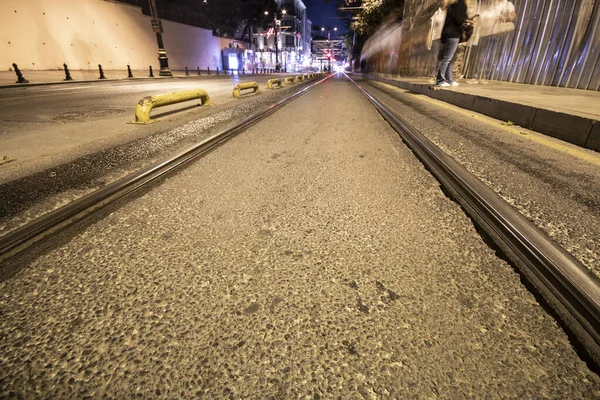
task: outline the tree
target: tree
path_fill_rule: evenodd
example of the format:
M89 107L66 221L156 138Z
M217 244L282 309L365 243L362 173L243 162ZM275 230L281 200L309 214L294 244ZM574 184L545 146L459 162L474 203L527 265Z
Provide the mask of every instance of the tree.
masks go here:
M364 36L370 36L384 23L388 22L399 21L402 19L404 4L404 0L346 0L346 7L351 8L356 11L350 25L350 29ZM355 9L353 7L360 7Z

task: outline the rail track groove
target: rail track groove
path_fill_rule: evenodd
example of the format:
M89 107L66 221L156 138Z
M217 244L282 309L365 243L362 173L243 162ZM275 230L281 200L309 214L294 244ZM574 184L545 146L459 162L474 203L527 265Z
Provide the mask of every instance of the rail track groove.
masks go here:
M270 115L292 100L310 90L332 76L330 75L273 104L263 110L244 119L235 125L216 134L164 160L151 165L110 184L47 214L5 235L0 238L0 280L6 275L5 271L10 260L19 255L33 248L37 244L59 233L90 216L106 206L186 164L201 155L213 149L230 138Z
M404 120L390 111L351 78L347 76L398 133L402 139L464 209L481 229L489 236L543 299L575 340L578 347L586 356L596 371L600 370L600 286L581 264L556 244L487 186L453 159L447 155ZM312 89L332 76L328 75L323 79L309 86L191 147L104 187L7 234L0 238L0 277L4 276L3 270L13 258L33 248L38 244L82 221L101 209L163 176L183 166L273 113L290 101Z
M400 117L394 114L352 79L346 75L397 132L403 140L471 217L521 273L536 292L551 309L563 326L574 338L577 346L583 353L596 371L600 371L600 286L595 278L577 260L556 244L546 235L463 166L442 151L417 130Z

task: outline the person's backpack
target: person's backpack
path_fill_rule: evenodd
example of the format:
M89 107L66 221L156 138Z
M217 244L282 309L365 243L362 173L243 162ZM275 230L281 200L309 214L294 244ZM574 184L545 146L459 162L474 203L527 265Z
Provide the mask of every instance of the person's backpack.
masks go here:
M471 37L473 35L474 29L474 21L470 20L466 20L461 26L461 35L459 41L459 43L467 42Z

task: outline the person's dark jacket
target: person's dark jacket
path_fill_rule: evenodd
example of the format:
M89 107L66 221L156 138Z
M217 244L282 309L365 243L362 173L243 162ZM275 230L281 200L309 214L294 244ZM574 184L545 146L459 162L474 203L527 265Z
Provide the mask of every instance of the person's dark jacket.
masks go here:
M448 6L445 20L442 32L441 39L442 42L449 38L460 38L461 34L461 25L468 19L467 12L467 6L465 0L458 0L457 2Z

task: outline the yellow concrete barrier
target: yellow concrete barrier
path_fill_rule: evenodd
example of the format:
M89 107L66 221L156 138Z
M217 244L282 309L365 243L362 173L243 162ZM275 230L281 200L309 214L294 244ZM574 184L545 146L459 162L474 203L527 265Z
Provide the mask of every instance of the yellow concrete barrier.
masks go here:
M304 74L302 77L303 80L308 80L309 78L307 74Z
M254 82L243 82L245 83L240 83L235 85L233 89L233 97L237 97L237 98L241 97L241 90L252 89L254 93L258 93L259 89L258 83Z
M297 82L301 82L302 80L302 76L296 76L294 81Z
M273 79L269 79L267 83L267 88L270 89L274 89L274 85L276 88L280 88L282 87L282 83L280 78L277 78Z
M295 78L293 77L286 77L284 81L286 85L289 84L291 84L295 83Z
M209 96L205 90L201 89L194 89L194 90L149 96L143 98L137 103L135 114L135 121L131 121L128 123L139 124L149 124L157 121L150 119L150 112L154 108L192 100L201 99L202 101L202 105L209 105L211 104Z

